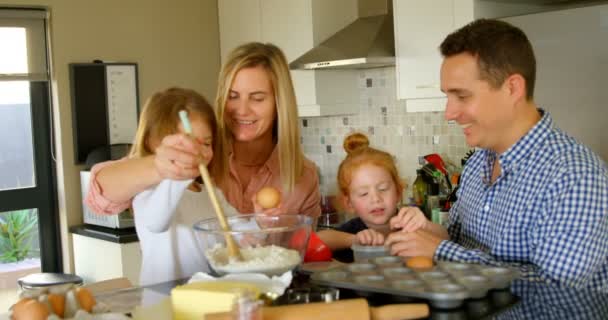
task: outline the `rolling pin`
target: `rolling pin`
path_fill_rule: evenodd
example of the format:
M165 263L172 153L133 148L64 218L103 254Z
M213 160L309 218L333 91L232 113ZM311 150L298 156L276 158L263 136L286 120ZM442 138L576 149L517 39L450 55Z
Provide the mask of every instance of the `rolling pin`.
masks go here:
M396 304L379 307L370 307L366 299L348 299L327 303L323 302L270 307L262 307L263 320L311 320L309 319L322 320L346 319L353 320L393 320L425 318L429 316L429 309L427 305L423 303L417 304ZM231 312L223 312L221 313L213 313L205 315L205 320L233 320Z

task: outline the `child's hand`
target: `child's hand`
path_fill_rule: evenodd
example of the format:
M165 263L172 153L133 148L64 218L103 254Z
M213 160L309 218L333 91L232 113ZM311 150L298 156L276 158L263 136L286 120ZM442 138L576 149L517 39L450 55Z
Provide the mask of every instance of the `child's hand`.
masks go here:
M182 133L170 135L164 137L161 142L155 150L155 167L161 178L166 179L183 180L195 178L200 175L198 166L201 162L208 164L212 157L213 153L210 147L203 147L203 145L194 139Z
M391 218L390 223L391 229L401 229L406 232L413 232L419 229L425 229L430 222L419 208L415 207L403 207L398 213L395 217Z
M381 233L372 229L366 229L361 231L356 234L356 243L363 245L383 245L385 240L385 236Z

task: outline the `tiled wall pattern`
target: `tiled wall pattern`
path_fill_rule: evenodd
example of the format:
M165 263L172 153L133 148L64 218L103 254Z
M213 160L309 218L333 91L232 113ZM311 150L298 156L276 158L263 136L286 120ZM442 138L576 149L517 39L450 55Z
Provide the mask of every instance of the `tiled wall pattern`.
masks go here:
M395 78L394 67L361 70L359 75L360 103L358 113L351 115L300 119L303 149L307 157L316 163L320 170L321 193L326 194L337 194L336 178L338 166L346 154L342 146L343 140L350 132L359 131L367 135L373 147L387 151L396 157L399 172L410 187L416 177L416 169L420 167L418 157L432 153L439 153L444 160L460 165L460 160L468 150L461 128L456 124L449 124L444 118L444 112L407 113L405 103L396 99ZM409 187L404 194L406 200L412 195Z

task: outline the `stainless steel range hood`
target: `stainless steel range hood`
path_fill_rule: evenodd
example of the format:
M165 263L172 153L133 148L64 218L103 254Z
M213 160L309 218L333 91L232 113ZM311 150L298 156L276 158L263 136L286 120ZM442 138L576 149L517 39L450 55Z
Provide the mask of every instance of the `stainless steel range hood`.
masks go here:
M392 13L380 15L361 17L297 59L290 63L290 69L357 69L390 66L395 64L394 34Z

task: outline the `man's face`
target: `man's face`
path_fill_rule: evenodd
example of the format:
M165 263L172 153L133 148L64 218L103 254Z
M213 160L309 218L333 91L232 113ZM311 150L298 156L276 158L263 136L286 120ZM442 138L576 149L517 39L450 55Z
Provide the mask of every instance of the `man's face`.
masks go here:
M508 127L512 118L512 109L509 104L510 100L508 90L504 84L500 87L495 89L485 80L480 80L477 58L468 53L461 53L444 59L441 69L441 89L447 96L447 102L445 116L446 120L453 120L459 124L463 130L467 144L472 147L479 147L494 150L498 152L503 152L509 147L508 138Z

